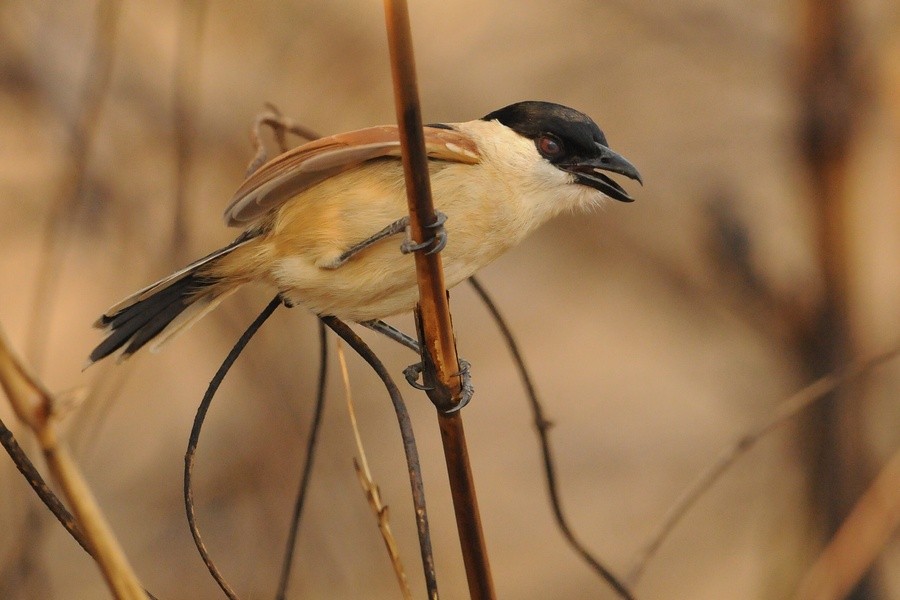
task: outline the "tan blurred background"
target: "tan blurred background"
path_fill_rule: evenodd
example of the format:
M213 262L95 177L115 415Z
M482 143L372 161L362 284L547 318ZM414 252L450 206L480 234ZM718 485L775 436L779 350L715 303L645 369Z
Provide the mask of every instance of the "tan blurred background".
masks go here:
M837 235L821 243L825 206L801 146L804 2L528 0L411 3L422 101L426 121L465 121L517 100L540 99L568 104L595 117L615 149L637 164L646 182L633 205L615 203L594 214L559 218L482 273L523 347L549 414L566 512L583 541L621 575L675 500L721 448L767 417L779 401L840 361L830 361L812 327L830 293L838 293L843 356L868 355L900 339L900 4L886 0L861 2L846 16L848 65L859 94L834 101L853 110L847 153L840 155ZM89 397L66 421L70 444L145 585L162 599L220 598L191 543L180 496L183 455L196 406L227 349L272 295L271 289L245 290L161 353L80 371L99 335L89 325L112 302L236 236L219 218L251 157L248 126L267 101L322 134L391 122L394 116L381 2L105 2L114 8L108 87L102 84L103 54L97 59L98 3L5 0L0 6L0 324L12 343L54 392L88 385ZM895 361L836 398L826 415L787 423L756 445L700 500L661 548L634 590L641 599L789 598L836 523L900 444L900 366ZM311 413L316 369L316 321L299 310L280 310L255 339L217 396L200 443L196 486L197 512L211 552L242 598L273 596ZM515 599L615 597L567 547L553 524L525 397L497 330L465 284L451 295L460 353L472 363L477 394L465 417L498 595ZM381 542L352 468L353 445L335 365L290 598L399 598ZM0 461L0 598L108 598L93 564L36 502L6 458ZM424 595L411 504L395 419L380 386L359 360L351 358L352 380L364 438L418 598ZM465 598L465 584L433 411L425 398L403 384L422 454L441 592L447 598ZM900 598L900 547L895 534L855 598ZM88 89L97 93L96 116L81 146L71 141ZM397 377L413 355L366 334Z

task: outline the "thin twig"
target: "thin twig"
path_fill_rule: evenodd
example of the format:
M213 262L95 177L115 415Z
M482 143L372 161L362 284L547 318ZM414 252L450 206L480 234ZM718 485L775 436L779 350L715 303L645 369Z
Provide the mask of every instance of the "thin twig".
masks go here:
M321 318L323 322L352 347L372 368L383 382L391 399L398 421L407 464L411 488L426 586L428 600L437 600L438 593L435 568L427 516L424 488L417 448L410 418L401 394L386 368L380 360L357 334L344 323L335 317L327 316Z
M201 429L213 397L233 364L258 330L281 303L280 296L276 296L250 325L231 350L212 379L196 413L185 455L185 462L183 478L184 484L184 500L188 523L195 545L210 573L229 600L237 600L238 596L224 578L207 551L195 519L192 483L192 475L195 455Z
M382 500L379 487L373 479L360 433L352 396L349 376L342 344L339 341L337 345L338 358L343 381L348 414L357 448L358 458L354 458L353 464L358 478L371 508L377 519L377 525L384 541L402 595L405 600L412 600L412 595L399 552L399 548L390 526L389 510Z
M84 189L87 164L94 141L103 100L107 93L115 50L115 34L122 0L102 0L97 7L96 29L86 74L83 80L78 107L66 141L65 165L59 180L59 188L50 205L42 237L40 256L35 286L34 299L27 329L28 335L25 355L36 372L42 372L49 332L49 325L57 295L55 289L58 282L62 257L71 237L75 212Z
M68 510L60 499L49 487L33 463L18 443L10 429L0 419L0 443L12 459L16 467L20 471L39 498L71 536L87 554L96 560L96 555L90 544L90 540L78 523L76 519ZM151 600L157 600L155 595L144 589L145 596Z
M262 137L262 127L267 126L272 129L281 153L288 151L285 133L291 133L303 139L314 140L320 137L315 131L287 117L283 116L280 110L274 104L266 103L267 111L256 116L250 132L251 142L256 151L254 156L247 168L245 175L249 177L254 172L268 160L269 156Z
M11 351L4 335L0 331L0 383L17 417L33 431L43 452L47 465L70 505L80 528L84 535L84 542L97 562L109 588L119 600L145 599L146 594L80 471L59 439L54 420L54 400L51 394L29 373Z
M48 486L38 470L18 443L13 434L2 420L0 420L0 442L6 450L17 468L40 499L72 537L87 553L93 556L93 552L85 535L75 518L56 495Z
M327 332L323 323L319 321L320 358L315 407L307 441L306 452L301 478L292 515L277 593L276 600L284 600L286 596L301 519L310 482L325 401L328 364Z
M600 562L575 535L564 514L558 488L555 465L549 438L549 431L554 424L546 418L535 387L520 350L512 332L490 295L474 276L469 278L469 282L492 316L502 335L515 364L527 395L533 416L533 422L539 438L544 466L545 479L555 519L558 527L573 550L625 600L633 600L633 595L624 583L607 567Z
M646 566L664 541L681 519L696 502L721 476L736 460L742 456L765 435L794 417L801 411L825 397L842 385L863 375L900 355L900 345L870 358L856 361L843 370L818 379L797 392L779 404L768 419L733 443L722 449L716 460L702 472L675 503L663 520L657 531L637 554L627 580L633 584L639 580Z

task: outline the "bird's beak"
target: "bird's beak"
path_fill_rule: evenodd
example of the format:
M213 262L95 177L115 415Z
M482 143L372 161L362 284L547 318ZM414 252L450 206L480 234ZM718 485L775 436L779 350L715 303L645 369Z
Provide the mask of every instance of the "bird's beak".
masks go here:
M573 174L579 184L593 187L611 198L624 202L632 202L633 200L622 187L611 178L600 172L605 171L620 174L637 181L642 185L642 179L636 167L623 157L609 148L598 143L597 148L599 152L597 156L569 165L560 165L563 169Z

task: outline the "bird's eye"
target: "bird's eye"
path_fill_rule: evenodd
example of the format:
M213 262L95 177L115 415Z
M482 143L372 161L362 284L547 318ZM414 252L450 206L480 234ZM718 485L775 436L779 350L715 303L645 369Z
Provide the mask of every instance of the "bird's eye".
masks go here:
M562 142L556 136L549 134L544 134L539 137L537 141L537 147L542 156L548 159L556 158L562 155L564 151Z

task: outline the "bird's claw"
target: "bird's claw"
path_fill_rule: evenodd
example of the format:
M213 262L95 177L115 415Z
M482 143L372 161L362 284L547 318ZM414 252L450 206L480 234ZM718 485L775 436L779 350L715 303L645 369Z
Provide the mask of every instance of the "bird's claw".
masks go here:
M435 222L423 227L434 231L432 237L422 242L418 243L408 238L401 244L401 252L407 254L418 251L423 250L427 248L426 255L434 254L443 250L447 242L447 233L444 225L447 219L446 215L439 211L435 211Z
M469 362L458 358L460 371L456 373L460 378L460 394L459 401L455 406L450 409L445 411L446 414L451 414L460 410L468 404L474 395L474 386L472 383L470 371L471 366Z
M469 362L463 359L459 359L459 371L452 376L460 376L460 391L459 402L448 409L439 408L446 414L451 414L459 411L469 403L474 394L474 387L471 380L470 369L471 366ZM407 381L412 387L427 392L435 390L437 388L419 382L419 378L423 373L425 369L422 363L417 363L407 367L403 372Z
M424 369L422 362L410 365L404 369L403 374L409 384L414 388L426 392L434 389L433 387L424 385L418 382L419 376L423 373Z

